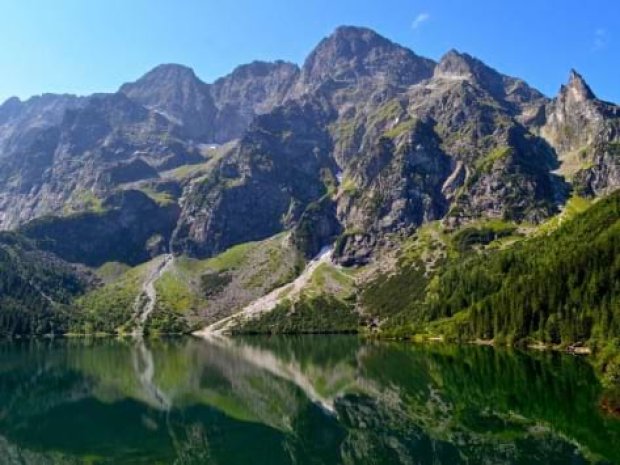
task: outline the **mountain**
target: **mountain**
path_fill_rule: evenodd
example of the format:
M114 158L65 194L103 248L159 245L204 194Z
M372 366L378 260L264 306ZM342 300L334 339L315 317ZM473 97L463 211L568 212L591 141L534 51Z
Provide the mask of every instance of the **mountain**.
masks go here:
M84 104L85 99L71 95L45 94L23 101L15 97L9 99L0 106L0 145L3 153L10 150L11 145L17 142L21 136L25 136L30 132L38 128L46 128L54 126L60 123L66 111L70 109L78 108Z
M284 61L268 62L255 61L249 64L239 66L230 74L215 81L211 87L211 94L217 107L214 140L221 143L240 138L256 116L271 112L284 101L299 74L298 66Z
M544 105L547 99L521 81L501 75L470 56L449 52L437 66L367 29L345 27L321 42L306 61L288 99L267 118L259 118L251 125L232 156L222 161L219 174L231 181L215 183L211 177L193 191L194 200L181 216L202 232L205 224L217 228L198 238L188 227L191 244L207 243L219 237L231 238L231 233L219 229L218 224L240 224L248 208L240 204L232 208L202 209L197 216L194 207L204 199L237 202L234 192L252 187L263 200L272 225L264 234L287 228L300 217L304 210L328 192L328 186L320 190L320 184L344 179L331 200L346 234L362 230L367 234L345 240L343 264L367 261L373 245L387 233L410 231L424 222L447 216L457 224L482 215L539 221L553 213L566 194L566 186L552 171L557 164L553 148L519 121L534 107ZM284 146L291 147L294 154L285 156L287 161L305 152L304 159L320 161L313 169L314 191L311 196L294 194L300 185L308 186L308 174L277 160ZM259 159L267 153L271 156L268 177L248 168L248 159ZM257 239L260 229L251 226L252 235L235 238L239 242ZM270 194L274 181L280 184L278 191ZM247 202L257 197L253 194L246 194ZM274 119L287 115L273 126ZM311 119L297 117L309 114ZM211 253L224 250L216 247Z
M239 67L230 74L217 80L211 85L206 84L199 79L190 68L172 64L158 66L135 82L124 84L119 91L138 103L158 112L183 128L184 135L188 138L199 142L210 143L223 143L240 137L256 115L269 112L282 102L299 71L296 65L280 61L272 63L256 61Z
M160 178L160 173L177 167L206 162L209 144L228 141L239 137L256 114L267 112L283 99L291 79L298 73L295 66L282 62L270 64L256 62L241 68L211 86L200 81L191 69L177 65L160 65L135 82L123 85L118 93L100 94L82 98L67 96L44 95L25 102L10 99L0 107L0 228L11 229L39 216L85 210L103 201L116 190L129 183Z
M341 95L342 89L353 88L360 92L381 88L398 87L402 88L416 83L432 75L434 61L417 56L411 51L388 40L370 29L346 26L338 28L332 35L322 40L304 62L299 78L292 91L292 96L301 96L321 91L327 94ZM341 103L346 103L341 99Z
M568 83L561 88L557 97L547 104L545 110L546 120L541 129L541 134L554 146L562 163L560 172L573 180L576 187L586 195L598 195L611 192L617 187L620 181L620 163L619 159L620 149L618 142L620 138L620 106L599 100L582 77L572 69Z
M531 276L561 272L565 263L559 260L550 270L523 258L523 249L547 261L546 248L557 254L579 242L546 237L571 222L610 226L604 234L614 237L614 227L595 216L620 186L620 106L600 100L575 70L555 98L548 98L521 79L503 74L468 54L451 49L436 63L367 29L345 25L321 41L301 66L281 61L248 63L212 83L203 82L190 68L172 63L158 66L134 82L123 84L116 93L86 96L44 95L23 102L12 98L0 106L0 228L13 230L43 257L54 256L61 262L88 266L99 280L65 299L77 318L66 324L77 332L124 332L136 321L141 307L149 308L145 332L188 331L225 321L238 312L248 314L267 301L269 319L251 323L245 328L300 331L358 330L410 335L431 327L436 318L464 318L479 311L487 312L468 327L468 336L483 337L477 326L499 301L496 278L460 268L470 263L475 271L488 262L514 286L501 291L510 296L544 291L522 285L511 273L531 266ZM595 321L610 302L616 302L617 289L603 281L601 295L584 314ZM578 262L586 268L611 267L618 253L605 242L596 263ZM542 337L546 328L531 330L493 332L507 338ZM460 287L466 279L482 288L475 301ZM579 274L565 278L574 286L561 292L583 292ZM594 243L600 238L581 233L574 236ZM612 219L618 212L609 206L603 211ZM564 344L579 337L576 333L560 340ZM545 324L554 312L544 313ZM445 278L445 289L435 288Z
M118 91L130 99L161 115L181 127L185 137L198 141L210 142L213 138L213 125L215 117L216 108L208 86L199 80L192 69L180 65L169 64L158 66L135 82L124 84Z

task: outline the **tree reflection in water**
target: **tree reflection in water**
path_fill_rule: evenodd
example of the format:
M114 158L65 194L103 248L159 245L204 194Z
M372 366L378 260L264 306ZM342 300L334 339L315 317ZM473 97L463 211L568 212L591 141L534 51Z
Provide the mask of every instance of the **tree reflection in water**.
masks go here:
M303 464L396 463L437 464L484 463L513 464L620 463L620 422L605 416L597 409L600 388L589 365L577 358L547 353L527 353L483 347L431 346L369 342L343 336L308 336L300 337L278 337L148 340L67 340L6 343L0 346L0 457L0 463L138 463Z

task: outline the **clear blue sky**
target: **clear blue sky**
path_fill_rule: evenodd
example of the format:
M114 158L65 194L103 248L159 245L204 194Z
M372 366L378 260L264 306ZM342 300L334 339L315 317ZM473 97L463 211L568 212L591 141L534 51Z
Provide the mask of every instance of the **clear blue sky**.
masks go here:
M256 59L271 60L279 58L300 63L320 39L342 24L367 26L425 56L437 59L451 47L468 52L505 73L521 77L548 95L554 95L572 67L580 71L601 98L620 102L620 1L612 0L319 0L0 0L0 102L13 95L24 98L45 92L65 92L81 94L116 90L121 83L136 79L157 64L173 62L190 65L203 80L210 81L228 72L237 65Z

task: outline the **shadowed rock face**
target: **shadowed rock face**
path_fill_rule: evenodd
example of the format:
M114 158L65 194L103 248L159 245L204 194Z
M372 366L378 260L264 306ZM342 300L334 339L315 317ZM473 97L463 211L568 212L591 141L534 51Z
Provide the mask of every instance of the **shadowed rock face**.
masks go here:
M10 151L12 146L19 143L20 139L27 136L33 130L51 127L60 123L67 110L82 107L87 99L70 95L43 94L23 101L15 97L9 99L0 106L0 155Z
M218 142L224 142L241 137L252 121L257 115L269 113L282 103L299 74L299 69L296 65L281 61L272 63L256 61L246 65L239 66L229 75L215 81L211 87L211 93L217 107L217 114L215 124L214 140Z
M192 69L178 65L169 64L158 66L134 83L123 84L119 91L134 101L157 112L182 127L185 136L193 140L208 142L213 140L213 125L215 118L216 108L208 86L197 78Z
M179 212L177 204L159 205L141 192L129 190L114 194L103 202L103 212L85 212L63 217L43 217L32 221L20 229L21 233L37 242L40 248L52 252L70 262L83 263L90 266L97 267L109 261L116 261L132 265L136 265L166 251L165 247L175 227ZM160 235L163 250L151 250L150 243Z
M237 68L230 74L219 79L211 85L203 82L195 75L192 69L179 65L170 64L157 67L135 82L122 85L120 91L136 102L156 111L182 127L182 131L185 136L196 141L208 143L223 143L240 137L256 115L267 113L281 103L300 71L296 65L280 61L272 63L257 61Z
M319 199L327 193L321 174L333 172L335 164L330 158L330 140L325 127L328 116L320 105L309 103L302 104L294 102L280 108L269 114L257 118L234 152L221 162L211 176L194 185L184 200L179 226L174 238L175 250L201 256L209 256L238 243L266 238L293 225L308 204Z
M118 190L149 190L158 184L172 186L180 211L172 242L175 252L207 257L240 242L262 239L286 229L295 229L310 254L340 233L344 263L364 262L389 233L407 234L424 222L439 219L455 226L482 217L538 222L554 213L565 200L571 183L583 194L601 195L619 186L618 151L620 111L616 105L598 100L583 78L574 71L556 98L550 100L521 80L501 74L474 57L451 49L438 63L422 57L366 28L342 27L320 42L301 67L283 61L247 63L212 84L203 83L189 67L163 64L113 94L79 97L46 95L23 102L12 98L0 106L0 228L13 228L41 216L91 211ZM234 140L238 142L217 153L215 145ZM308 228L309 218L318 225L315 232Z

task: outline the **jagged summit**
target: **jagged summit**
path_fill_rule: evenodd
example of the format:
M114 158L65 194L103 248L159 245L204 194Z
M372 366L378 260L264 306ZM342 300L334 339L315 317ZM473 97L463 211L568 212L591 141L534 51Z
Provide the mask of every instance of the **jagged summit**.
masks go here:
M343 25L336 28L327 38L327 40L364 41L366 42L377 41L392 43L392 42L374 30L367 27L350 25Z
M567 84L561 87L560 93L565 95L579 102L582 101L597 99L594 93L588 85L583 77L575 69L571 69L569 75L569 79Z
M0 105L0 123L1 123L13 117L19 111L23 104L23 102L17 97L10 97Z
M305 61L294 94L298 95L320 87L330 82L339 86L346 86L357 82L361 79L397 86L409 86L432 76L435 64L432 60L418 56L410 50L393 42L368 28L348 26L341 26L320 42Z
M550 212L547 154L535 140L541 125L558 153L599 140L597 133L611 134L604 141L616 139L615 125L607 124L618 110L594 100L592 91L576 72L563 90L569 98L555 104L521 80L503 74L467 53L450 49L437 64L365 27L341 26L318 43L301 68L293 63L256 61L238 67L213 83L203 82L190 67L171 63L157 66L116 93L72 99L59 96L34 98L24 102L12 98L0 107L0 227L9 228L45 214L59 213L68 202L79 210L91 191L101 200L128 179L151 182L179 165L195 163L225 174L195 202L208 201L203 212L189 202L183 213L193 231L180 230L179 235L192 236L203 245L214 238L202 234L204 223L225 228L213 234L237 238L234 243L247 239L241 225L248 213L269 209L271 230L290 227L308 203L321 197L326 173L340 171L358 186L359 196L339 197L339 221L351 230L403 228L456 211L463 218L486 214L538 220ZM596 122L586 136L565 142L555 134L569 134L566 115L577 114ZM222 161L211 159L214 144L231 144ZM469 176L468 196L460 196L460 205L450 205ZM239 205L247 197L266 199L264 206ZM495 171L489 154L500 154ZM298 197L287 198L280 193L301 192ZM178 184L174 189L181 193L186 184ZM530 202L537 207L528 209L522 206ZM584 127L579 120L569 127ZM498 189L491 197L486 189ZM515 175L518 183L503 174ZM509 144L512 150L498 150Z
M467 81L484 90L498 100L506 104L508 109L516 115L529 111L528 107L541 105L545 98L542 93L528 85L523 80L502 74L479 59L468 54L460 52L455 49L451 49L441 58L434 71L433 78L441 80L458 80Z
M434 71L434 75L437 77L451 76L455 77L460 76L460 77L473 76L476 70L480 65L485 66L480 61L465 53L462 53L455 49L451 49L442 56Z
M155 67L137 80L133 82L124 84L120 87L119 92L126 94L127 96L144 104L149 105L160 105L162 100L169 98L169 94L173 92L178 94L183 93L189 94L206 85L197 77L192 68L183 65L175 64L164 64Z
M156 66L139 78L136 82L158 79L171 80L198 79L194 71L191 67L185 65L173 63L168 63L162 64ZM121 89L131 87L132 82L122 85Z

